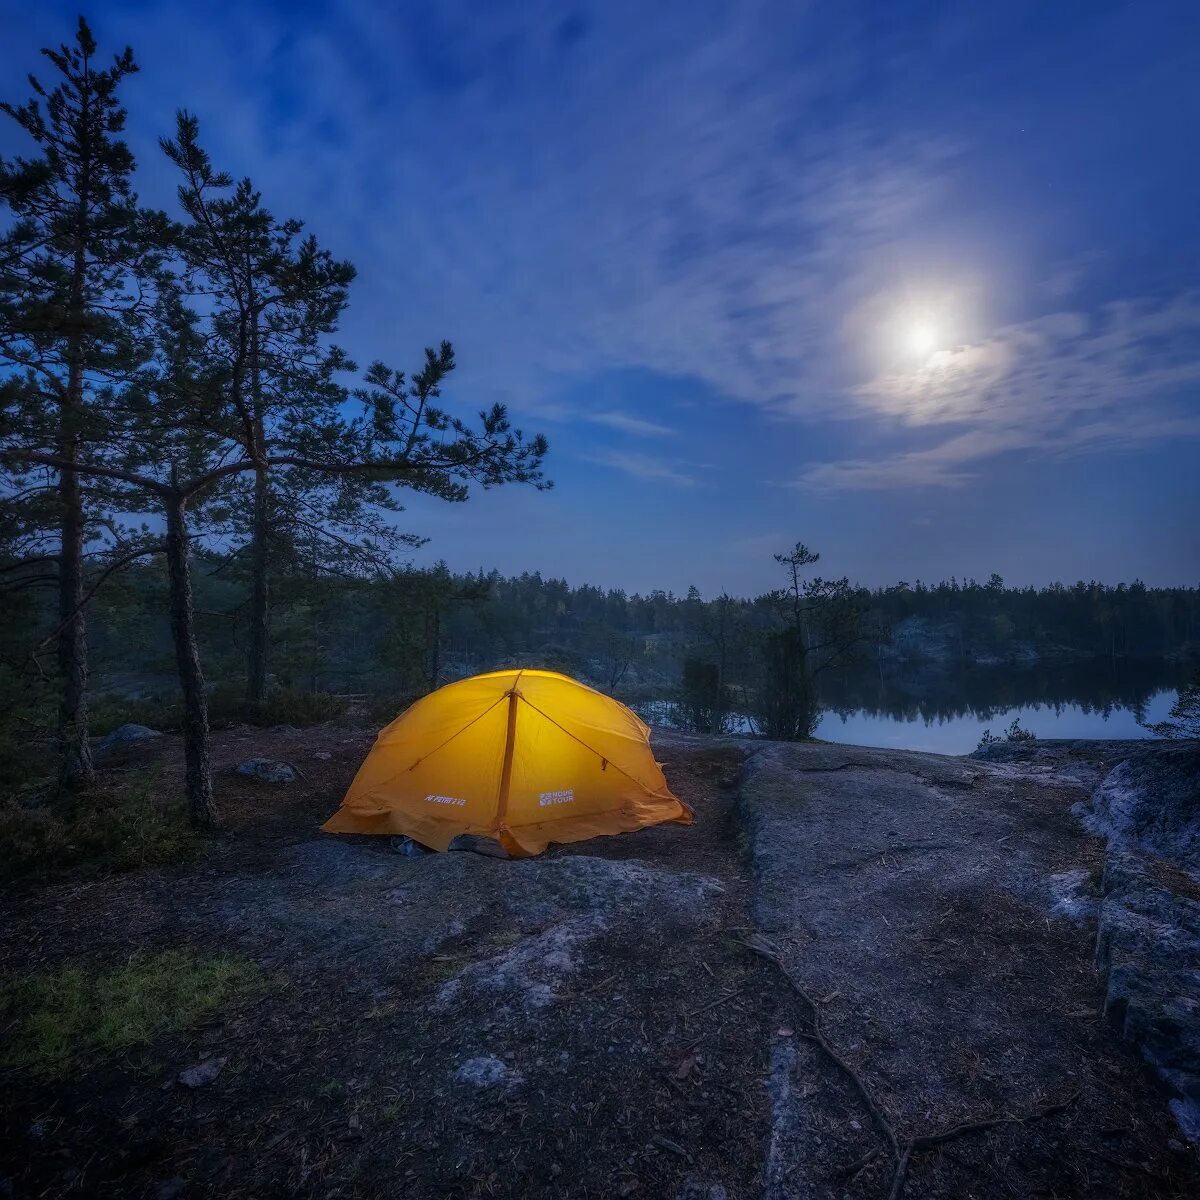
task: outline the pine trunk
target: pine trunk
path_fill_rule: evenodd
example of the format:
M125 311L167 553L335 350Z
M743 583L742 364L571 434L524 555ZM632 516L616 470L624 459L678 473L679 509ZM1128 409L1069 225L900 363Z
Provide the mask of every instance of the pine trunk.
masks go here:
M255 482L251 558L251 581L249 642L247 672L247 701L252 704L262 703L266 699L267 681L267 661L269 641L269 602L268 557L269 522L267 471L260 468L255 472Z
M255 471L253 512L249 646L247 669L247 700L251 705L261 704L266 699L269 638L269 592L268 569L269 512L268 476L265 466L260 465ZM253 408L256 459L261 462L266 453L264 408L263 404L258 319L254 306L253 274L251 274L250 306L254 312L250 329L250 379Z
M167 536L166 553L169 577L171 625L184 708L184 737L186 790L192 824L199 829L214 829L220 824L212 788L207 703L204 680L195 636L193 595L189 561L185 498L172 495L167 502Z
M89 741L86 621L83 603L83 570L85 529L82 493L78 474L72 467L61 468L58 487L60 504L59 613L57 652L60 692L58 731L61 784L75 788L89 785L95 779ZM72 324L69 332L67 389L59 411L59 455L73 464L78 461L83 392L83 319L86 263L81 244L75 253L71 291Z
M59 629L57 643L57 661L60 686L58 732L60 756L60 780L64 786L76 788L90 784L94 777L88 730L88 671L85 617L83 603L83 576L84 522L79 477L74 470L65 468L60 471L59 490L61 513L59 576ZM75 461L74 443L71 439L69 452L61 445L60 452Z

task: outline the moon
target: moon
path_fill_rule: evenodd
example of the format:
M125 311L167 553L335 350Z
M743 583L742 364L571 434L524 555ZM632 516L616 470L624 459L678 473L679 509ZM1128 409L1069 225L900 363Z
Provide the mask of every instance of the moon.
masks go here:
M932 354L938 348L939 342L938 332L934 326L928 323L919 323L911 327L907 334L906 341L908 348L914 355L925 358Z

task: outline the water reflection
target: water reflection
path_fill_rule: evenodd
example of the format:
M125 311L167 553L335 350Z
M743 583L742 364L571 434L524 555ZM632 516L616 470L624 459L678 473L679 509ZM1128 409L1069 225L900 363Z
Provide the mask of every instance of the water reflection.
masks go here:
M822 680L823 714L816 737L854 744L890 746L955 754L973 750L986 728L999 735L1014 718L1042 738L1135 738L1149 736L1139 722L1163 720L1190 671L1181 664L1131 661L1099 662L1092 661L943 671L858 669Z

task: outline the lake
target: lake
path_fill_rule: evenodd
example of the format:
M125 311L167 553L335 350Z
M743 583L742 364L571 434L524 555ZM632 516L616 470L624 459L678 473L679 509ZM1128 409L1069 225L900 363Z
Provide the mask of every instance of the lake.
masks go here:
M892 747L961 755L976 748L985 730L1001 736L1014 719L1041 738L1123 739L1152 737L1142 724L1164 720L1191 672L1179 663L1116 661L973 668L948 672L853 672L822 682L822 697L826 706L815 735L829 741Z
M823 712L814 736L827 741L964 755L976 748L985 730L1001 736L1014 719L1041 738L1123 739L1152 737L1142 724L1163 720L1195 667L1158 661L1085 661L944 670L860 667L820 679ZM649 722L670 725L670 704L662 700L635 706ZM743 716L736 717L739 733L752 731Z

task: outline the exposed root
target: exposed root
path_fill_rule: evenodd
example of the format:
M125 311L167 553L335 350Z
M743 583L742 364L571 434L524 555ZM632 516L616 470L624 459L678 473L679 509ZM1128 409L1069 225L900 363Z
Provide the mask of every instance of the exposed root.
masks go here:
M900 1200L904 1191L909 1165L913 1155L972 1134L1011 1124L1025 1124L1062 1112L1074 1103L1079 1095L1078 1089L1065 1099L1021 1115L1006 1115L962 1122L941 1132L917 1135L904 1142L899 1141L892 1122L882 1110L862 1077L828 1040L823 1032L819 1005L787 968L776 948L760 935L751 940L737 939L742 944L773 963L795 993L809 1009L811 1026L799 1035L820 1047L854 1085L887 1145L893 1167L888 1200ZM848 1166L843 1173L848 1176L847 1187L878 1157L879 1151L873 1149Z

